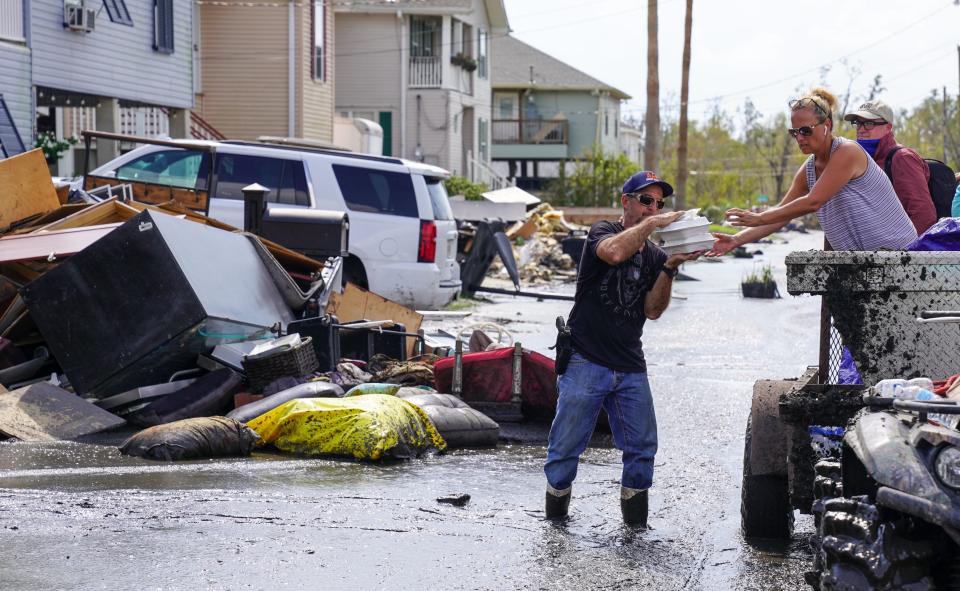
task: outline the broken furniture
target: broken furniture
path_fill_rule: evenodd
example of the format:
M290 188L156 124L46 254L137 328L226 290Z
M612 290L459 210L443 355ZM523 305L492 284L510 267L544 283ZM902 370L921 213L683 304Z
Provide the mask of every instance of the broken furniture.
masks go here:
M22 288L21 293L36 324L76 391L99 399L143 385L165 382L176 371L194 367L196 357L223 342L268 334L293 320L293 315L248 238L151 211L144 211L100 240Z
M0 198L4 204L0 211L0 229L7 229L17 224L57 209L61 206L43 154L40 149L35 149L0 161Z

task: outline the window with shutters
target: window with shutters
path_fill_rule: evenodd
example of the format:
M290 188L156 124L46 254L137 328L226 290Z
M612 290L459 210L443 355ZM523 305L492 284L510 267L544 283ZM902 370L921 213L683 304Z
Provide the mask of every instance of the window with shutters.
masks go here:
M16 41L25 41L24 28L23 5L23 0L0 0L0 39Z
M124 0L104 0L103 4L111 21L115 23L133 26L133 22L129 12L125 4Z
M322 81L326 79L326 71L325 62L326 58L325 43L325 1L317 1L312 3L313 37L312 62L311 66L312 72L312 79Z
M478 67L477 73L479 78L484 79L488 78L489 67L488 63L489 43L489 36L487 32L481 29L478 33L478 55L477 59Z
M174 17L173 4L174 0L154 0L154 50L160 53L170 54L174 53Z

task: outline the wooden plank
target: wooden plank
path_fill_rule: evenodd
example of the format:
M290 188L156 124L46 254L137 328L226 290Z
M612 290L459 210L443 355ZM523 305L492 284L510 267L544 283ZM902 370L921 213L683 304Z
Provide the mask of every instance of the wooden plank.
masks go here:
M53 260L77 253L109 233L119 226L119 222L87 227L11 236L0 239L0 262L4 263L34 260Z
M66 205L69 197L70 189L70 184L61 184L54 187L57 194L59 201L61 205Z
M43 215L23 226L20 226L10 233L14 234L20 234L33 232L42 227L53 222L58 221L86 208L90 207L90 204L84 203L76 203L72 204L62 205L57 209Z
M196 211L207 211L207 191L175 187L158 184L89 175L84 179L84 188L88 191L105 185L116 186L124 184L128 184L132 187L135 200L145 203L158 205L173 201L189 209Z
M40 148L0 161L0 228L6 228L19 221L38 214L43 214L57 209L60 205L44 156Z
M359 320L390 320L404 325L406 333L417 333L422 323L423 317L415 311L374 293L348 282L342 294L333 294L327 307L326 311L337 316L338 320L343 323ZM406 340L408 357L412 355L416 343L415 339L410 338Z
M46 225L36 228L35 232L46 232L108 224L121 223L137 215L140 211L125 204L118 202L114 197Z

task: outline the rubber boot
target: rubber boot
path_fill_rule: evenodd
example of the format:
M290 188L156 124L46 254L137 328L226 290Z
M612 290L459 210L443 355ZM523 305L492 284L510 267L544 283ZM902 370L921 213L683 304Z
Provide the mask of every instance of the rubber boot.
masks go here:
M567 516L571 495L572 487L562 490L555 489L548 485L545 500L545 517L552 520L561 519Z
M648 509L648 490L633 489L621 486L621 509L624 522L628 525L647 527Z

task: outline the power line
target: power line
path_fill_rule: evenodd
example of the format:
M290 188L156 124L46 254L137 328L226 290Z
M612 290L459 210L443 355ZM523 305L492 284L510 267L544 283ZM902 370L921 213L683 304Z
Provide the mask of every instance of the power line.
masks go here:
M707 102L731 97L771 87L784 82L788 82L806 74L817 71L826 66L836 63L876 46L894 37L899 35L934 16L953 4L953 1L949 4L944 5L921 18L905 26L899 28L890 34L878 40L838 58L829 61L814 67L768 83L724 94L706 98L688 101L692 104Z

